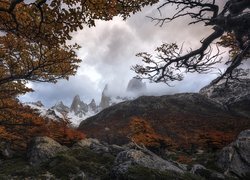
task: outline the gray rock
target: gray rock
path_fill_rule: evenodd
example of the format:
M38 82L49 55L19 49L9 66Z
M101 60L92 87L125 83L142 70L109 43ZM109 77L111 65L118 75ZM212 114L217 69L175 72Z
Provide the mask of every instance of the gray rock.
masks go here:
M127 92L136 93L134 94L141 95L146 92L146 83L143 83L141 79L132 78L129 82L127 86Z
M87 179L87 178L84 172L82 171L78 172L77 174L71 175L70 176L70 180L83 180Z
M9 142L3 141L1 142L0 143L0 155L1 155L5 158L11 158L13 156L14 152L15 151L11 150L11 146Z
M98 141L97 139L87 138L85 139L84 139L80 141L73 145L73 148L88 148L92 150L93 152L98 153L107 153L109 152L109 148L108 145L103 144Z
M117 156L115 161L115 165L112 170L112 176L117 177L127 172L129 167L135 165L140 165L151 169L155 169L161 171L169 170L172 171L179 173L184 173L185 170L178 166L178 163L175 164L175 163L165 160L154 154L147 154L139 150L131 149L119 153Z
M224 170L226 175L234 175L243 178L247 176L247 174L250 174L250 129L248 130L242 131L234 142L222 149L223 150L219 153L218 160L218 166Z
M129 149L121 146L115 145L111 145L104 143L99 142L99 140L91 138L87 138L78 142L73 145L73 148L88 148L95 152L96 153L109 153L115 156L122 151Z
M98 112L98 108L94 99L92 99L90 103L88 105L88 109L92 110L94 112Z
M130 149L122 146L115 145L113 144L114 145L109 145L109 151L112 155L116 156L117 155L121 152Z
M52 105L51 109L56 110L62 114L66 114L69 113L70 110L68 106L67 108L66 104L65 106L61 100L60 102L59 102L53 106Z
M101 100L100 105L99 105L102 110L110 106L111 97L108 96L108 85L106 84L103 90Z
M39 178L47 180L52 180L56 179L54 175L47 171L47 172L41 175L40 176Z
M67 151L68 149L68 148L59 144L59 143L48 137L36 137L32 139L28 146L27 155L29 162L32 165L38 165L42 162L44 162L53 157L58 153L60 152Z
M74 114L80 117L84 116L88 111L88 105L81 100L79 95L76 95L73 100L71 105L70 110L72 112L74 112Z
M212 180L224 180L225 178L226 177L222 174L206 168L203 166L199 164L195 164L195 166L194 164L190 172L196 175L198 175L205 178L205 179Z
M213 84L211 83L200 90L200 94L201 94L221 104L227 108L227 109L236 114L242 115L248 117L250 117L250 107L249 109L250 103L250 79L241 79L239 80L230 80L226 83L225 84L225 80L220 80L217 84Z

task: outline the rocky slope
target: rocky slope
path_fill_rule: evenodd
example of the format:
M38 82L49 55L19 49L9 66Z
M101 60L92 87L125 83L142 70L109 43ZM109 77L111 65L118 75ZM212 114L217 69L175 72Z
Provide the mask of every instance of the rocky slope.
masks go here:
M220 168L224 170L225 174L230 175L235 175L240 178L249 177L250 171L250 130L246 130L242 132L241 132L235 141L230 144L222 149L218 156L218 161L217 163Z
M216 85L215 87L209 86L201 90L201 93L186 93L171 95L167 95L159 97L149 96L143 96L134 100L123 102L103 110L103 111L96 115L87 119L80 124L79 129L91 137L106 141L111 143L122 144L127 143L130 139L128 138L131 133L130 123L132 118L136 116L145 119L159 135L170 138L173 143L177 143L177 147L184 146L190 146L194 147L205 146L212 148L221 148L233 140L239 132L250 127L250 120L248 114L250 114L249 104L250 100L248 99L250 90L249 82L248 80L243 83L233 82L228 86L226 92L223 93L225 97L221 94L216 95L222 85Z
M147 179L151 180L158 179L196 180L222 180L247 179L250 169L249 163L250 159L249 155L250 149L250 130L247 131L241 132L236 141L232 142L230 146L224 148L219 154L219 159L215 158L213 163L218 163L221 169L214 167L210 168L206 166L207 154L201 154L202 160L195 163L185 164L180 163L169 158L159 156L142 146L135 144L129 144L122 146L101 142L95 139L84 139L69 147L62 146L57 142L50 138L46 137L34 137L29 144L26 154L19 154L11 158L3 159L0 158L1 165L0 172L0 179L83 179L123 179L134 180ZM227 151L228 147L232 149L238 154L231 156L232 151ZM233 158L228 159L229 156Z
M200 94L201 94L221 104L222 105L231 112L235 113L238 115L247 116L245 117L250 117L250 79L239 79L237 80L230 80L226 83L225 81L221 81L216 84L210 84L200 90Z

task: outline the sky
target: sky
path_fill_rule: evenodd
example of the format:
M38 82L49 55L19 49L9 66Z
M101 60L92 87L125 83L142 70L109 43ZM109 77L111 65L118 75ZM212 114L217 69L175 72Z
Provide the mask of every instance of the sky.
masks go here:
M211 33L211 27L206 27L200 24L188 26L189 19L185 18L165 25L162 27L158 26L145 16L160 16L155 6L143 8L143 11L133 15L125 21L116 16L112 21L96 21L96 27L89 28L87 27L74 33L72 42L76 42L82 47L77 53L82 60L76 76L70 77L69 80L60 80L57 84L41 83L29 83L28 86L33 88L36 92L28 93L18 98L24 102L33 102L41 100L45 106L50 107L62 100L66 105L70 105L74 96L79 95L84 102L88 103L94 98L98 104L100 102L102 90L108 83L111 94L125 96L125 90L130 79L136 75L131 69L132 65L140 63L140 58L134 56L140 52L153 52L155 48L165 42L169 43L174 42L180 44L184 43L184 48L196 48L200 46L200 41ZM184 92L198 92L200 88L206 85L219 75L215 73L202 75L198 74L187 74L182 82L173 82L171 87L163 83L151 83L147 82L147 95L160 95ZM173 12L173 7L169 7L163 10L168 13ZM227 58L227 53L223 55Z

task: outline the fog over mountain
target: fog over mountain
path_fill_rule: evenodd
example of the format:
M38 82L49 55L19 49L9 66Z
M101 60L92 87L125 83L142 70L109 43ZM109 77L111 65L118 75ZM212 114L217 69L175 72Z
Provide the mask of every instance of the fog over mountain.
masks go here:
M188 47L197 48L200 44L200 40L204 38L211 33L211 29L199 24L192 26L188 26L188 19L185 18L181 21L177 21L160 27L155 25L147 16L160 16L157 10L157 6L144 8L142 12L133 15L128 20L124 21L119 17L114 18L114 20L106 22L97 20L96 27L90 28L87 27L80 31L74 33L72 42L76 42L82 46L78 53L79 57L83 60L79 68L76 76L70 78L69 81L61 80L56 84L40 83L29 83L29 86L33 88L35 92L24 95L19 98L23 101L36 101L41 100L45 106L49 107L62 100L66 105L70 105L73 98L78 93L84 102L90 103L93 97L98 105L101 100L101 93L106 84L108 84L112 94L115 96L123 96L126 91L126 87L130 79L135 76L134 72L130 70L131 66L140 63L140 59L135 56L137 52L151 52L163 42L176 42L180 44L184 42L184 48L190 49ZM207 84L218 75L214 74L209 74L202 75L192 74L188 74L183 82L177 82L171 83L175 87L170 87L165 84L157 84L147 82L147 95L154 95L171 94L181 92L198 92L200 88ZM171 13L175 7L169 7L166 12Z

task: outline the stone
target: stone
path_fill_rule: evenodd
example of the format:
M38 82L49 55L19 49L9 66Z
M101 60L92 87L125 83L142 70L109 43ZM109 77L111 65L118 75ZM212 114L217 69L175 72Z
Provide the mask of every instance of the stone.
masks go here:
M11 150L11 147L10 142L9 142L4 141L0 142L0 155L4 157L5 158L9 158L13 157L14 152L15 151Z
M173 171L179 173L183 173L186 171L177 165L179 164L165 160L154 154L147 154L143 152L140 150L131 149L129 150L123 151L118 154L115 161L115 164L112 170L112 176L120 178L118 177L122 174L125 174L130 166L137 165L143 166L148 168L157 170L161 171L170 170L168 171Z
M230 80L226 83L226 81L222 80L215 84L211 83L200 90L200 94L201 94L221 104L228 110L233 113L250 118L250 108L249 110L250 103L250 79L248 78L244 78L246 79Z
M98 153L109 153L109 149L108 145L103 144L98 141L97 139L87 138L85 139L84 139L80 141L73 145L73 148L88 148L92 150L93 152Z
M68 150L68 148L64 146L63 146L54 140L48 137L36 137L32 139L28 146L27 154L27 158L28 158L30 164L36 166L34 165L39 165L39 164L48 160L51 158L55 157L59 152L63 152Z
M218 159L217 163L219 167L223 169L225 174L230 175L235 175L241 178L245 178L246 176L250 174L250 129L244 131L242 131L234 142L222 149L222 150L218 155Z
M222 174L212 170L208 169L203 166L199 164L195 164L190 171L193 174L198 175L205 178L205 179L218 180L224 180L225 178L226 177Z

